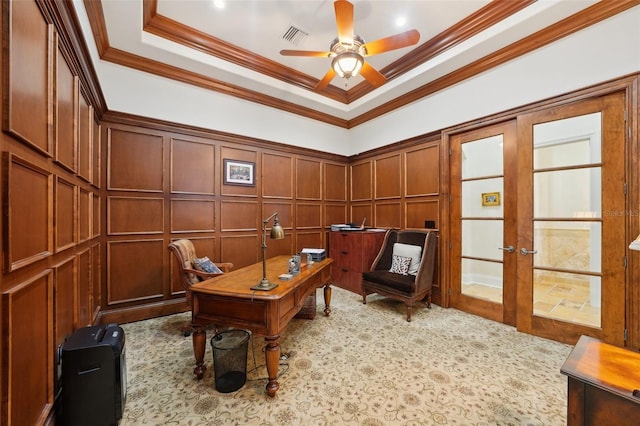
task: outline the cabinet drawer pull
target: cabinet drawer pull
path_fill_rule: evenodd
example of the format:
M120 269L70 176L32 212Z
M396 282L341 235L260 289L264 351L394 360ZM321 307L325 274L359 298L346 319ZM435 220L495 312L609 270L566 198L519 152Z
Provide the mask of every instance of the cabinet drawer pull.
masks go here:
M348 268L344 268L344 267L340 269L344 272L348 272L350 270Z
M344 250L342 250L341 253L342 254L346 255L346 254L350 253L348 251Z

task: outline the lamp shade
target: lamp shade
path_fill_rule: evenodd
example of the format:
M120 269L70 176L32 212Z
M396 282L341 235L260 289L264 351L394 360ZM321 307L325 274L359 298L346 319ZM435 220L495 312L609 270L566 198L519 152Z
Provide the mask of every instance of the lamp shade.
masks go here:
M273 226L271 229L270 234L270 238L273 239L284 239L285 237L284 231L280 224L278 219L276 215Z
M346 52L340 54L333 59L332 63L332 67L338 76L345 78L350 78L357 75L361 68L363 64L363 60L362 56L356 53L352 52Z

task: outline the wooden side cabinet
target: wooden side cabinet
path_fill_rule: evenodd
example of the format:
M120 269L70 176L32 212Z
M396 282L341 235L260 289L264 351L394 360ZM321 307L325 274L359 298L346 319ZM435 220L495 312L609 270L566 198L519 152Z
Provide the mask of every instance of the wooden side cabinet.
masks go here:
M332 269L332 278L336 286L343 288L358 294L362 294L361 284L362 276L362 272L369 270L382 245L386 232L384 231L331 231L329 237L329 250L330 256L334 261Z
M640 354L630 350L603 343L596 339L586 336L581 336L574 348L562 366L561 372L568 376L568 397L567 426L598 425L638 425L640 417L640 396L634 396L634 390L640 389Z

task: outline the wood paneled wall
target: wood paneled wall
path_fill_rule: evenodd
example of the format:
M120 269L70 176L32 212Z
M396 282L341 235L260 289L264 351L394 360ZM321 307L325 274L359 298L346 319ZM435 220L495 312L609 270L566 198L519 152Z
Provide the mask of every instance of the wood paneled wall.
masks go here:
M2 72L2 132L0 142L2 152L1 179L3 214L1 238L2 263L0 317L2 336L0 344L0 402L0 425L40 424L52 420L55 396L59 390L57 348L74 329L95 323L101 307L101 252L100 248L101 168L100 126L89 87L85 84L75 56L58 31L57 20L61 19L43 1L5 1L1 3L3 59Z
M102 123L106 169L105 208L105 268L103 296L105 303L101 312L101 322L125 322L165 313L185 310L184 291L180 284L175 261L166 246L175 239L186 238L193 240L198 256L207 256L214 261L232 262L237 269L260 261L263 219L276 212L285 231L285 240L267 241L267 256L298 253L304 247L326 247L326 233L331 223L344 222L348 219L348 195L346 190L348 177L348 158L245 138L230 137L213 132L107 112ZM254 180L251 184L225 183L225 159L254 165Z

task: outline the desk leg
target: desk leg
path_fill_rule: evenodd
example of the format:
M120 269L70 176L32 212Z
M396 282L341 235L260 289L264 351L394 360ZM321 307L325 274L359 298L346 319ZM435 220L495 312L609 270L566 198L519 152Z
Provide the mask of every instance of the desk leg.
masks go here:
M331 300L331 293L332 291L329 283L324 286L324 295L325 307L324 312L325 316L329 316L331 312L330 306Z
M196 366L194 372L198 380L202 379L207 366L204 365L204 357L206 345L206 332L204 328L199 326L195 326L192 335L193 349L196 362Z
M266 363L269 380L266 386L266 390L270 398L274 396L279 388L279 384L276 379L278 374L279 362L281 352L279 344L279 335L272 337L265 337L266 346L265 353Z

